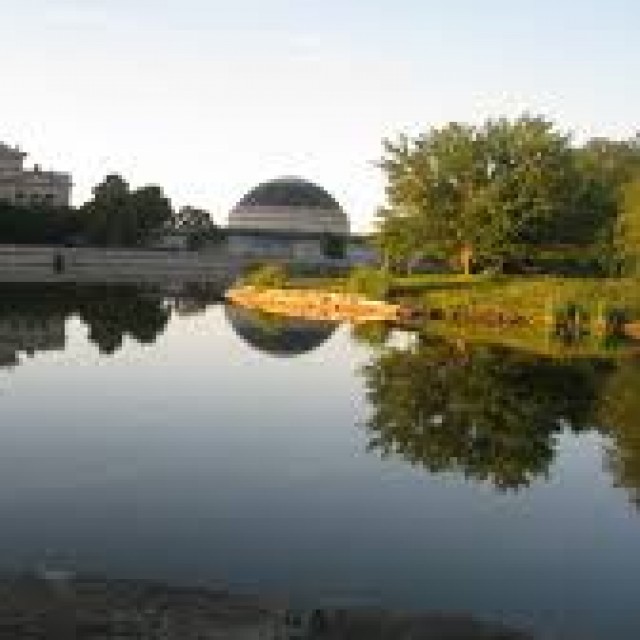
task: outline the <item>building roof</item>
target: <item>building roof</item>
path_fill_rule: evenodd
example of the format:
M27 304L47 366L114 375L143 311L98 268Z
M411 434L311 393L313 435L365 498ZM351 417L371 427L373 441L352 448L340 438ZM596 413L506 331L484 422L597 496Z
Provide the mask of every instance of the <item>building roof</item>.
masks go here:
M5 155L10 155L14 157L18 156L21 157L25 157L27 154L16 147L12 147L1 141L0 142L0 154Z
M300 178L292 177L284 177L260 184L243 197L238 204L238 208L251 207L301 207L313 209L320 209L341 211L340 205L326 190L312 183Z

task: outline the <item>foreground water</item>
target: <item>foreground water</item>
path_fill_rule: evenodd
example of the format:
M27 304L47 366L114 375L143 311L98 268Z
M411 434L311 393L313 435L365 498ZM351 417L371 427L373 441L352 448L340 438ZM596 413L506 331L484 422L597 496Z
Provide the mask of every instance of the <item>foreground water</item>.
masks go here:
M634 638L640 634L636 601L640 577L640 363L631 356L555 360L511 351L398 334L355 336L349 328L269 319L226 307L197 295L164 295L119 288L56 289L24 286L3 288L0 303L0 568L10 571L51 565L119 577L161 578L174 582L220 584L241 590L286 595L303 603L335 601L408 609L469 613L482 618L500 620L551 638Z

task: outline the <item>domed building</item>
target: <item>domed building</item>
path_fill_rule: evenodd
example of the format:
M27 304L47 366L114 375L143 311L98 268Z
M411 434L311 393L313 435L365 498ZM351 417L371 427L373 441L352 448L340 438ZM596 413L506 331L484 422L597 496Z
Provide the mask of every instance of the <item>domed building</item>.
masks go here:
M280 178L260 185L249 192L229 214L229 229L245 229L292 233L327 233L343 236L349 235L349 223L346 215L336 200L324 189L310 182L297 178Z
M260 184L244 196L229 215L227 234L230 252L243 257L284 259L299 263L314 263L323 264L344 261L347 256L347 244L349 240L349 220L335 198L322 188L303 179L292 177L284 177Z

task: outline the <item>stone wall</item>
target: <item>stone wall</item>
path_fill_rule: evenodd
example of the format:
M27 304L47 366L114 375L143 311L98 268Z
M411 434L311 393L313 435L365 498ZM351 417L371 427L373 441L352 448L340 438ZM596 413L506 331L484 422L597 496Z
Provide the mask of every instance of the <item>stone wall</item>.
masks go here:
M197 281L214 281L229 285L242 269L242 264L227 255L225 251L206 253L100 248L76 248L45 246L24 246L0 245L0 280L44 280L129 281L175 279L185 279Z

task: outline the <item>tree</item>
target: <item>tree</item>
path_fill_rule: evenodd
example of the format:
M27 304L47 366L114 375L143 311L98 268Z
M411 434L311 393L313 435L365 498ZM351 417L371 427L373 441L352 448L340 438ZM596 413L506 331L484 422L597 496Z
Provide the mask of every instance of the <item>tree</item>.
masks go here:
M581 183L576 190L578 203L573 217L567 217L562 228L555 230L559 238L565 238L569 229L569 238L578 239L574 244L590 242L608 271L619 270L617 265L627 263L630 257L628 253L633 243L633 207L633 182L640 177L640 136L629 140L615 141L599 138L593 139L575 151Z
M37 203L26 205L15 205L8 203L0 202L0 242L10 244L63 244L82 232L81 222L75 210L68 207L56 207L43 203Z
M397 209L393 211L386 208L380 208L377 214L377 232L373 237L373 243L382 256L384 269L391 272L403 271L410 272L413 259L424 257L425 253L432 253L436 250L432 247L430 252L428 238L421 237L423 226L418 216L402 213Z
M165 196L161 187L153 185L144 186L132 192L127 182L118 174L110 174L98 185L93 190L93 198L82 207L88 237L93 243L110 246L134 246L143 243L153 231L160 229L170 221L173 213L169 199Z
M170 200L165 195L161 187L154 185L148 185L142 187L131 193L130 198L131 206L136 224L137 242L144 242L153 232L163 228L170 222L173 216L173 211Z
M621 194L621 208L616 231L616 243L619 255L626 271L640 276L640 172L635 178L624 185Z
M189 206L185 206L174 213L171 223L172 228L177 231L187 232L189 245L191 249L198 249L210 242L217 242L221 240L222 236L221 230L214 222L209 212L205 210Z
M428 251L455 254L466 272L479 259L501 263L507 258L526 257L540 242L553 240L552 229L559 219L574 212L576 205L576 187L580 180L568 135L558 132L550 122L542 118L525 115L512 122L506 119L490 120L479 127L453 123L439 129L433 129L413 139L403 136L395 141L384 141L385 152L380 165L386 176L388 206L385 219L380 226L380 242L388 254L401 256ZM403 234L399 231L403 227L411 230Z
M93 198L83 205L82 210L85 216L87 234L91 242L101 245L117 246L122 245L126 246L135 244L138 238L135 212L131 201L129 184L118 174L110 174L92 190Z

